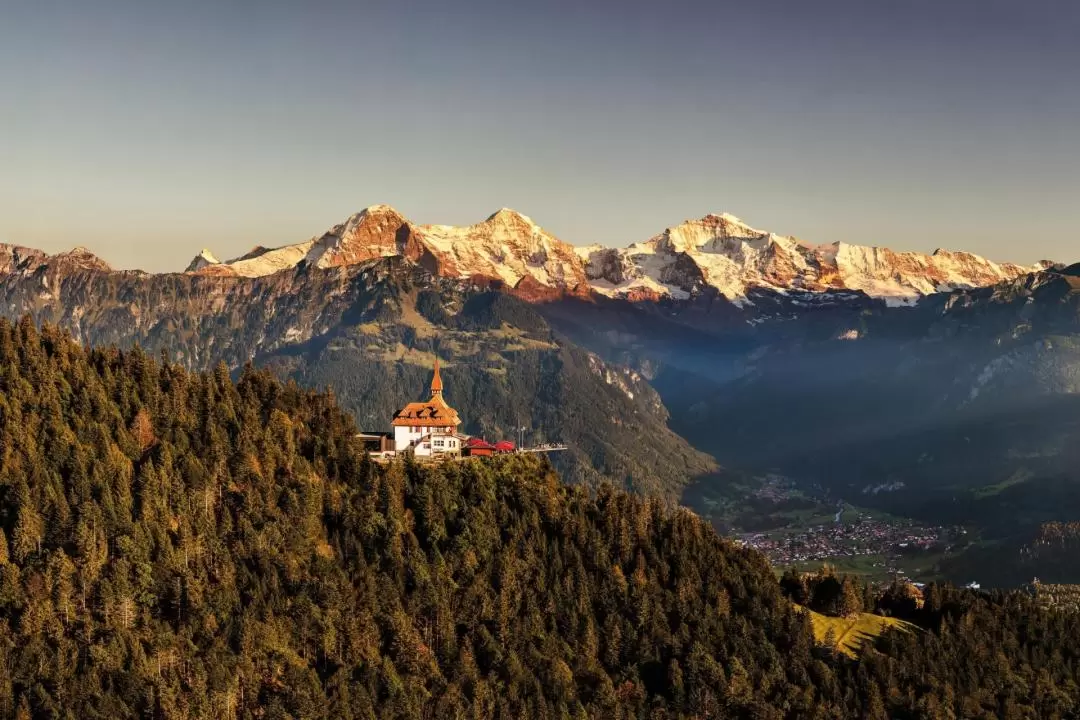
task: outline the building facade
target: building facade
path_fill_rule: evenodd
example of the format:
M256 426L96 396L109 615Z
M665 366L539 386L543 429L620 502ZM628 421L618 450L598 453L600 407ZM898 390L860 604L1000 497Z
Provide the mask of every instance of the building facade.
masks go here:
M458 432L461 422L457 412L447 404L443 396L443 386L438 359L436 357L431 388L431 397L429 401L409 403L395 415L393 422L395 450L399 453L410 451L419 457L424 457L445 454L460 455L462 439Z
M420 457L440 455L460 455L464 444L464 436L457 434L434 433L424 436L412 444L414 454Z

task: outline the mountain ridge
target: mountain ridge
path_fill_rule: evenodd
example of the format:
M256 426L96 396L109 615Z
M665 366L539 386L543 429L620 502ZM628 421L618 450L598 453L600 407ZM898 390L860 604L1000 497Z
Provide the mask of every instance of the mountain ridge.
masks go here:
M353 265L384 257L401 256L440 276L502 286L529 301L544 301L567 296L602 296L633 301L681 301L717 294L740 310L755 305L755 293L860 293L893 306L910 305L932 293L994 285L1054 266L1049 260L1029 265L993 261L971 252L938 248L930 254L842 242L813 244L797 238L757 229L729 213L710 214L669 227L646 240L621 247L569 244L521 213L505 207L470 226L416 224L389 205L372 205L306 241L270 248L259 245L239 257L222 261L209 249L203 249L183 271L189 274L261 278L304 265L327 269ZM82 247L56 255L5 244L0 269L9 272L62 262L110 272L111 266Z
M312 240L267 251L256 258L210 264L202 254L192 265L193 271L261 276L305 262L324 268L345 265L391 255L402 255L440 276L496 280L529 299L547 299L554 295L603 295L633 300L685 299L713 290L738 306L753 305L752 290L859 291L893 305L911 304L923 296L945 290L991 285L1051 266L1047 261L1028 266L990 261L974 253L939 248L931 254L839 242L815 246L797 238L755 229L731 213L711 214L673 226L643 242L620 248L572 245L549 233L523 213L504 207L473 226L417 225L389 205L372 205Z

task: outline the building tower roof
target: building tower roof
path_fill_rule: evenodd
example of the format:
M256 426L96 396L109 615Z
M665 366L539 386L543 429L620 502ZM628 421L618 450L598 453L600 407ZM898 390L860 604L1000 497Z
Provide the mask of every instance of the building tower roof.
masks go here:
M436 427L456 428L462 423L456 411L447 404L442 394L443 386L438 359L436 358L433 378L431 384L431 399L425 402L418 402L410 403L397 413L392 423L393 426Z
M431 384L431 392L433 397L441 394L443 390L443 384L440 371L440 367L437 355L434 362L434 372Z

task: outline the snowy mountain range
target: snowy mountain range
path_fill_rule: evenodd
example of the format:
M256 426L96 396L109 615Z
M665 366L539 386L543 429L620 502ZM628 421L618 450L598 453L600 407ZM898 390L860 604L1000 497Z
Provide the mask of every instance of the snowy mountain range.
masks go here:
M443 277L494 280L523 293L533 286L540 291L587 292L588 284L584 263L572 246L547 233L526 216L508 209L500 210L482 222L468 227L414 224L388 205L376 205L359 212L320 236L299 244L274 249L258 248L236 260L217 262L210 250L205 250L188 266L188 272L260 277L298 266L301 262L324 269L356 264L382 257L402 256Z
M925 294L990 285L1050 267L1049 261L1032 266L995 263L972 253L938 250L929 255L840 242L824 245L812 245L795 238L755 229L731 214L720 214L689 221L666 230L647 241L620 250L593 246L579 249L593 290L612 296L688 298L709 286L737 304L748 302L747 292L756 288L818 292L830 290L860 291L893 305L911 304Z
M341 267L387 256L403 256L442 277L496 281L529 299L594 293L633 300L688 299L711 289L738 305L752 304L751 290L820 292L842 290L859 291L892 305L910 304L930 293L990 285L1050 267L1048 262L1027 266L994 262L970 253L940 250L927 254L845 243L813 245L795 238L755 229L731 214L710 215L669 228L648 240L619 249L595 245L576 247L553 236L523 214L504 208L482 222L466 227L414 224L390 206L375 204L307 242L274 249L258 247L242 257L222 262L206 249L186 268L189 273L262 277L305 264L321 268Z

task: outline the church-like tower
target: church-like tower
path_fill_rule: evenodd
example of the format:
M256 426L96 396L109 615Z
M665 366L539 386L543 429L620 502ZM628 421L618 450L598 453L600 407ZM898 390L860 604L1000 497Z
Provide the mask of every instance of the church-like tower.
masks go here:
M437 355L434 362L434 371L431 386L431 394L433 401L437 396L441 397L443 390L443 384L441 376L439 361Z
M437 356L434 363L434 370L430 388L431 396L427 402L414 402L407 405L395 415L393 422L396 450L401 453L410 449L419 456L449 453L456 453L460 451L460 439L458 432L461 421L456 411L447 404L443 396L444 385L442 380L439 361Z

